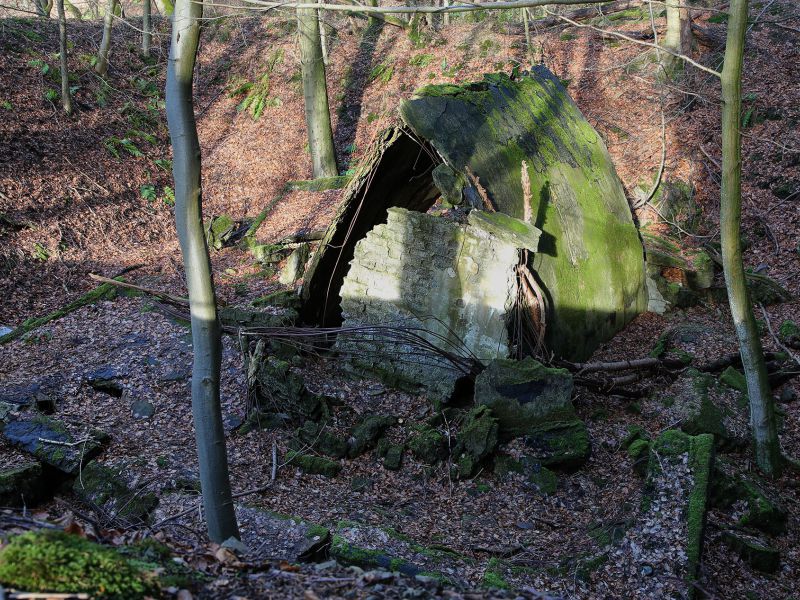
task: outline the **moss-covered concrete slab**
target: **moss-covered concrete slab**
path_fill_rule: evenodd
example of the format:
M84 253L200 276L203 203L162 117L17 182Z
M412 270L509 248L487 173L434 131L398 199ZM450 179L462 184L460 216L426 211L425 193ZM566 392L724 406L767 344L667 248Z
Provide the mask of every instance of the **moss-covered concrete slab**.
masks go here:
M486 75L482 81L457 86L451 84L427 86L400 106L401 117L417 136L429 142L450 167L465 174L471 186L500 212L530 222L543 232L531 264L542 282L549 302L547 344L556 354L577 359L587 357L600 342L607 339L647 306L642 248L625 195L603 141L582 115L557 78L544 67L536 67L532 72L513 79L505 74Z
M567 370L547 367L529 357L521 361L509 359L500 359L490 362L485 370L476 378L475 389L475 400L477 404L488 406L498 422L500 435L503 440L508 440L528 434L532 427L538 427L553 414L572 413L571 397L573 388L573 377Z
M326 527L309 522L297 517L288 516L249 506L237 506L236 512L242 535L242 541L252 553L265 557L292 562L310 561L324 556L331 541L330 530Z
M32 462L15 467L0 469L0 506L16 507L21 506L30 507L54 493L59 481L48 475L38 462Z
M746 563L755 570L765 573L775 573L780 567L780 552L763 539L757 536L740 531L723 531L721 540Z
M106 436L100 432L93 431L81 440L76 440L60 421L42 415L38 415L32 418L16 420L5 425L2 434L11 444L24 450L42 462L68 475L76 475L81 465L86 463L99 453Z

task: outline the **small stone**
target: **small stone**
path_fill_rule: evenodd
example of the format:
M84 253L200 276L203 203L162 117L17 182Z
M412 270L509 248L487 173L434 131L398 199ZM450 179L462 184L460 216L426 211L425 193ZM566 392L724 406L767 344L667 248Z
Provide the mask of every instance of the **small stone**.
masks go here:
M783 389L779 397L779 402L787 404L793 402L797 400L798 396L797 392L791 387L787 385Z
M151 403L144 401L135 401L131 403L131 410L134 417L144 419L148 419L152 417L155 413L155 407Z

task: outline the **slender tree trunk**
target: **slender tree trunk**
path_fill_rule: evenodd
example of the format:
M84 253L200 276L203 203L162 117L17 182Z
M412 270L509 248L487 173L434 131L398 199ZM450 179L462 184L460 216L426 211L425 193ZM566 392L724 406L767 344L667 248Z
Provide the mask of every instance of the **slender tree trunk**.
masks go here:
M142 53L145 58L150 58L151 34L151 0L143 0L142 40Z
M444 13L443 16L443 26L447 28L450 24L450 14L448 13ZM448 7L450 3L449 4L449 0L442 0L442 6L444 7Z
M320 45L323 61L324 66L328 67L329 61L327 43L327 32L325 23L323 17L322 11L318 11L318 16L320 36ZM318 0L318 4L322 2L322 0Z
M305 113L312 164L313 178L332 177L338 174L334 148L326 84L325 72L320 41L319 22L316 9L297 9L298 29L300 49L302 78L305 106Z
M111 37L115 7L117 0L109 0L105 10L103 32L95 66L95 70L98 74L103 75L108 71L108 56L111 44Z
M726 47L722 77L722 182L720 223L723 266L732 316L738 338L749 398L751 425L757 466L766 474L779 477L782 461L777 433L773 399L768 381L760 338L748 293L743 265L740 233L741 219L741 141L740 133L741 105L741 81L745 35L748 13L748 0L732 0L730 4Z
M202 218L200 149L193 107L193 73L198 44L203 5L195 0L177 0L174 11L170 54L168 63L166 93L166 111L172 145L176 224L183 256L190 306L194 358L192 377L192 414L195 428L203 503L210 539L220 543L231 537L239 538L230 485L224 432L221 414L220 396L221 331L216 310L216 300Z
M64 0L57 0L57 9L59 25L60 68L62 94L62 104L65 112L68 116L72 114L72 105L70 92L69 79L67 56L67 39L66 20L64 6Z
M49 18L52 11L53 5L53 0L34 0L36 11L41 17L45 17Z
M686 8L687 0L666 0L666 32L663 42L664 47L681 54L688 55L691 50L691 32L688 7ZM684 61L668 53L663 53L662 60L666 73L670 78L683 69Z
M533 54L532 39L530 29L530 22L528 10L526 7L521 9L524 28L525 37L526 45L526 56L531 66L533 62Z

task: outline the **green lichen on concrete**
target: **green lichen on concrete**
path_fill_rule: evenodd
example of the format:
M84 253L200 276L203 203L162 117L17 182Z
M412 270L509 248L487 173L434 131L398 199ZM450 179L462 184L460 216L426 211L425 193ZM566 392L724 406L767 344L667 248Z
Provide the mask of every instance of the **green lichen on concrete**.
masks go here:
M236 224L230 216L226 215L220 215L209 220L205 225L206 240L209 247L219 251L231 237L235 230Z
M296 466L302 470L305 474L315 474L322 475L326 477L335 477L341 469L341 465L337 462L321 457L304 454L294 451L288 451L286 457L288 463Z
M0 552L0 585L32 592L86 593L96 598L114 600L131 600L159 595L158 587L152 577L113 550L74 535L54 530L46 530L39 532L30 532L11 538L10 542Z
M533 73L513 80L505 74L487 74L481 83L429 86L419 90L414 98L401 104L401 117L417 135L429 141L452 168L475 175L498 211L519 219L532 214L532 224L543 231L532 265L553 302L548 320L547 343L557 354L582 360L647 305L642 248L625 195L603 141L581 114L557 78L543 68L535 68ZM526 162L530 189L523 191L522 162ZM522 206L525 198L532 199L529 207Z
M439 430L423 425L416 425L415 432L407 442L407 446L414 457L424 464L431 465L443 459L447 456L447 444L445 436Z
M499 212L489 212L481 210L474 210L469 213L468 218L469 223L486 231L503 241L519 248L533 251L537 250L542 231L533 225L524 221Z
M778 535L786 531L787 519L787 513L779 504L767 496L756 481L746 478L740 478L737 482L737 496L745 500L747 504L747 510L739 520L739 525L746 527L753 527L772 535Z
M399 470L402 465L402 461L405 448L404 444L392 444L387 438L383 438L378 442L377 449L377 453L379 457L383 459L383 465L386 469L395 471Z
M396 417L385 415L368 415L351 431L348 443L348 457L354 458L375 447L379 440L388 429L397 423Z
M339 176L327 177L309 180L302 180L290 181L286 184L286 188L290 191L300 190L299 191L321 192L336 189L341 189L347 186L351 178L349 175L343 175Z
M301 301L298 295L292 290L280 290L258 298L251 303L255 307L260 307L269 306L290 308L296 310L300 307Z
M584 422L574 417L563 420L555 419L543 422L536 426L531 427L525 438L525 443L534 458L544 466L567 471L573 471L579 469L588 459L591 449L588 433Z
M84 501L100 508L107 514L113 517L136 523L146 521L149 515L157 505L158 499L154 493L131 489L123 478L120 470L111 468L93 461L83 467L81 477L77 478L73 484L73 491Z
M545 496L551 495L556 492L558 483L558 476L548 468L539 465L535 468L526 468L528 475L528 481L535 486L538 492Z
M111 284L105 283L100 285L63 307L45 316L27 319L21 325L10 332L0 337L0 345L4 344L13 340L50 322L60 318L82 307L93 304L102 300L109 300L115 298L117 293L116 287ZM116 280L123 281L123 277L117 277Z

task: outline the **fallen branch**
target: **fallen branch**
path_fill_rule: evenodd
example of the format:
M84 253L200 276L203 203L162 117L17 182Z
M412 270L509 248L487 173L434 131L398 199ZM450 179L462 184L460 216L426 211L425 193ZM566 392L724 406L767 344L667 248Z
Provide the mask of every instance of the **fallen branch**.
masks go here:
M171 295L167 293L147 288L130 283L107 278L90 272L89 277L94 280L102 282L106 284L126 289L137 291L159 298L164 301L180 306L188 306L189 300L185 298Z

